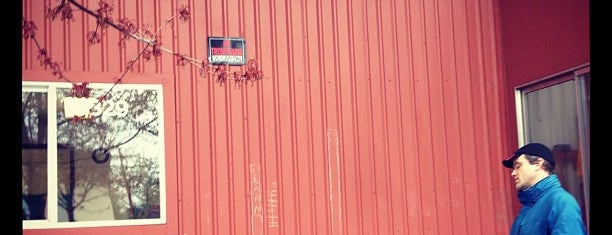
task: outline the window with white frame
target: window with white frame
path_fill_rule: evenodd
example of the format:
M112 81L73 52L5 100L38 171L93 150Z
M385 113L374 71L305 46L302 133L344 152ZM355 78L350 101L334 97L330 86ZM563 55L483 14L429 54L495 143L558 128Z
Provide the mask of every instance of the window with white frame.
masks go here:
M553 151L556 163L555 172L564 188L574 196L580 205L583 215L583 219L589 230L590 224L590 115L590 65L584 65L567 71L544 78L533 83L517 87L515 91L519 144L522 145L526 143L537 142L543 143Z
M78 86L70 83L56 82L22 82L22 188L23 228L47 228L158 224L165 223L165 165L163 103L162 85L156 84L82 84ZM78 92L75 96L75 87Z

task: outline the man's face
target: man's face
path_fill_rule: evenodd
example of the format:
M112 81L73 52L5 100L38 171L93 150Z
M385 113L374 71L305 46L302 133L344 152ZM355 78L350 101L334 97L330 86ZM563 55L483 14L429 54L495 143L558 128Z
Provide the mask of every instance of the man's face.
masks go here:
M513 165L513 169L511 173L512 178L515 184L516 189L520 191L525 190L531 187L536 184L538 179L537 177L537 173L540 169L541 163L541 158L534 164L530 164L528 160L525 157L525 155L521 155L514 161Z

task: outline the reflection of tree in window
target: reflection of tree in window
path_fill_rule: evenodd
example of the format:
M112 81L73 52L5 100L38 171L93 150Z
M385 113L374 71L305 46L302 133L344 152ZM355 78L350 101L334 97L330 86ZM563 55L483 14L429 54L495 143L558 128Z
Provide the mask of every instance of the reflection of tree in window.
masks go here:
M47 144L47 94L40 92L22 92L22 117L23 115L22 124L22 144L30 145L37 144Z
M29 216L24 219L31 220L45 219L45 214L47 190L47 153L46 149L47 143L47 98L47 93L43 92L25 91L22 94L22 121L21 125L22 135L22 181L23 207L29 209Z
M126 115L115 112L112 107L104 106L103 112L92 120L73 122L63 116L63 112L57 112L58 120L58 145L69 145L75 148L74 160L68 155L58 156L58 175L59 205L67 211L67 221L75 221L77 211L86 220L123 219L140 218L139 215L146 218L158 218L160 213L150 213L149 208L159 208L159 160L160 153L159 148L157 99L159 94L155 90L125 89L112 91L106 97L109 102L117 103L125 101L129 106ZM68 94L69 89L59 89L58 94L58 110L62 110L61 100ZM107 90L101 89L93 89L91 97L103 96ZM105 198L110 198L111 205L107 206L99 202Z

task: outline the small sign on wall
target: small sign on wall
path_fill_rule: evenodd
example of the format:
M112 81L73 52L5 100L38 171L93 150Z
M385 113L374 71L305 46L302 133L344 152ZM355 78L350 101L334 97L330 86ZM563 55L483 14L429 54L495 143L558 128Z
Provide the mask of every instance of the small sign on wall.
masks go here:
M208 60L209 64L217 64L240 65L244 65L246 62L246 51L245 42L244 38L226 37L208 37Z

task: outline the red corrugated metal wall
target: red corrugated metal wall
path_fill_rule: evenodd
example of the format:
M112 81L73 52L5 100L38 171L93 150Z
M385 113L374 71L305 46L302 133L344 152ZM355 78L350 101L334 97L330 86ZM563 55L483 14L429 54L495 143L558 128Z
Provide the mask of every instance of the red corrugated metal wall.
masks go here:
M508 177L499 164L505 153L507 125L505 127L501 57L496 11L497 1L450 0L314 1L183 1L177 0L143 1L108 1L115 6L114 18L135 19L137 26L150 25L152 29L161 29L161 45L176 53L206 60L207 36L244 37L248 56L257 60L266 78L237 88L232 81L220 85L212 75L201 76L195 66L178 66L176 56L165 54L158 60L138 60L125 83L163 83L165 94L168 194L168 224L163 226L27 230L23 234L378 234L507 234L511 219L507 201ZM23 17L38 23L38 39L69 75L83 72L97 76L74 76L75 81L112 82L145 45L131 39L122 50L116 45L120 36L116 30L108 30L101 45L88 46L84 35L96 25L96 19L78 11L71 23L52 21L44 17L45 6L56 6L58 1L28 0L23 3ZM23 80L57 80L36 61L37 54L31 41L23 41ZM189 6L191 17L186 23L175 19L164 25L184 5ZM82 5L96 10L98 1L84 1ZM231 67L232 71L243 71L244 67Z

